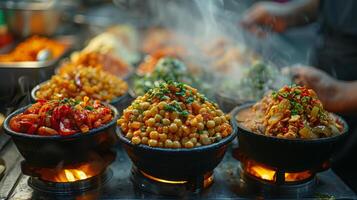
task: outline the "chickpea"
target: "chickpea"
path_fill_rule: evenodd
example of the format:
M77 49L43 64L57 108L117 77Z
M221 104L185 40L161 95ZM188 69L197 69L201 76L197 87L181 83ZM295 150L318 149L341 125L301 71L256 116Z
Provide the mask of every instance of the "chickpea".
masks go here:
M146 130L147 133L150 133L152 131L157 130L153 127L147 127Z
M214 120L215 124L220 125L222 121L220 117L214 117Z
M209 128L210 129L215 127L215 122L212 120L208 120L206 124L207 128Z
M173 144L172 140L168 139L165 141L165 147L170 148L174 147L173 146Z
M167 105L167 103L165 102L160 102L158 105L159 109L164 110Z
M180 148L181 146L180 142L178 141L174 141L172 147L175 148Z
M141 131L139 130L137 130L133 132L133 136L140 136Z
M211 144L211 139L207 136L209 135L202 135L200 138L200 143L204 144L202 145L207 145Z
M198 143L197 142L197 138L195 137L193 138L191 138L190 141L194 144Z
M141 123L139 122L134 121L134 123L133 121L130 125L131 128L136 130L140 128L141 127Z
M177 112L174 112L170 113L170 118L173 122L177 117L178 119L178 113Z
M192 125L190 126L196 127L198 124L197 119L195 118L193 119L192 119L190 123Z
M172 123L169 127L170 132L175 133L178 129L177 125L174 123Z
M167 135L165 134L159 134L160 141L165 141L167 139Z
M183 125L182 128L183 131L186 135L190 133L190 130L187 126Z
M185 144L187 142L190 140L188 137L185 137L181 139L181 143Z
M149 135L151 139L153 139L157 140L159 137L159 133L156 131L151 131Z
M207 112L207 109L203 107L203 109L202 107L199 111L200 114L203 114Z
M148 144L148 139L149 141L148 137L142 137L141 142L141 143L146 144Z
M137 145L141 143L141 140L139 136L134 136L131 140L133 144Z
M222 139L221 133L216 133L215 136L216 140L219 141Z
M215 132L220 132L222 128L223 127L219 125L214 128L215 130Z
M153 118L151 118L146 121L147 126L154 126L155 124L155 119Z
M148 145L152 147L156 147L158 144L157 140L153 139L151 139L148 141Z
M195 146L198 147L202 146L202 144L198 142L198 144L197 142Z
M170 124L170 120L166 118L165 117L162 121L163 125L165 125L166 126Z
M165 110L160 110L159 113L162 117L163 116L165 115Z
M162 132L164 133L168 133L169 131L169 127L168 126L164 126Z
M159 114L156 114L154 118L156 122L161 122L162 118L163 117Z
M146 110L150 107L150 103L148 102L144 102L140 103L140 106L142 110Z
M178 127L182 126L182 121L179 119L175 119L174 122Z
M164 147L164 143L160 141L159 141L157 146L160 147Z
M210 136L213 136L215 134L215 130L213 129L208 129L208 132Z
M222 116L223 114L222 110L216 110L216 115L218 116Z
M132 113L134 116L138 116L139 115L139 111L137 109L133 109L132 112Z
M143 137L141 138L146 137L148 136L148 133L145 131L141 131L140 133L140 137Z
M201 122L199 122L197 127L199 131L200 130L204 130L204 124Z
M184 146L186 147L184 148L193 148L194 146L194 145L191 141L187 141L189 142L186 142Z

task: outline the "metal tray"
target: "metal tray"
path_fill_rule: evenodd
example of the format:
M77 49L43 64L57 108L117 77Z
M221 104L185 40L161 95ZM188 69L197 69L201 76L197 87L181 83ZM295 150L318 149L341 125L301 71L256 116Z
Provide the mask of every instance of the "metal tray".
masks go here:
M49 61L43 62L38 62L34 61L28 62L0 62L0 110L9 107L12 103L16 97L30 94L31 88L40 83L44 81L49 79L54 73L56 67L61 59L70 53L74 42L73 38L67 37L62 37L55 39L58 41L66 45L67 47L61 56L55 59ZM6 50L9 50L8 46Z

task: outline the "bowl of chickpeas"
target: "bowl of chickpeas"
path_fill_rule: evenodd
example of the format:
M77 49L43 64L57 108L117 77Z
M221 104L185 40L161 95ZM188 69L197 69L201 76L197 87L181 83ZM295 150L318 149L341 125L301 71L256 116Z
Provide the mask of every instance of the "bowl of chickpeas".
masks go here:
M39 84L32 89L31 94L32 99L35 101L39 99L48 100L56 100L64 98L72 98L80 100L85 96L98 100L109 103L116 107L120 112L129 105L131 101L131 97L129 94L128 84L119 78L104 71L98 68L79 67L70 72L55 75L49 80Z
M236 137L236 128L230 120L230 116L223 113L216 104L210 101L202 95L195 89L183 83L167 82L151 90L144 95L136 98L128 108L124 110L122 116L117 120L119 138L135 166L142 171L158 178L175 181L188 180L211 171L218 165L223 158L229 143Z

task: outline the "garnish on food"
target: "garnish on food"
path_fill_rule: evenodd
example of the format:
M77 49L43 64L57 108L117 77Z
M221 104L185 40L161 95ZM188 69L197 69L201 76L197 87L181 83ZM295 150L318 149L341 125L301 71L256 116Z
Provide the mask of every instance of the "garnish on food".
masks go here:
M229 115L225 115L217 106L202 95L195 89L185 84L170 81L168 82L162 82L159 86L152 89L144 95L137 98L128 108L124 110L123 116L117 121L122 130L124 135L134 144L142 144L154 147L173 148L190 148L212 144L231 134L232 128L229 122Z
M276 136L282 138L296 138L311 139L329 137L340 134L343 129L343 125L335 116L324 109L322 104L313 90L302 86L285 86L282 88L266 96L259 102L254 105L250 111L255 114L245 120L243 124L255 132L271 136Z
M40 135L62 135L60 136L72 135L76 133L85 133L93 129L98 128L110 122L113 118L113 114L110 108L100 103L100 101L90 101L88 97L84 97L82 102L74 99L50 100L49 101L43 100L39 100L28 108L22 113L13 117L10 121L10 126L13 131L29 134Z
M167 57L159 60L155 67L153 72L140 77L136 77L134 81L134 90L137 95L143 95L151 89L159 86L161 82L170 81L183 82L187 84L194 85L196 86L199 83L190 74L186 66L180 61L174 58Z

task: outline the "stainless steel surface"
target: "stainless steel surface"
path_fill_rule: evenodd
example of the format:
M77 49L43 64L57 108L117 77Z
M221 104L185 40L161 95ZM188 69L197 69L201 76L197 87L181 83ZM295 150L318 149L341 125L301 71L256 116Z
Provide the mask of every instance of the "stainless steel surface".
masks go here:
M39 35L51 36L55 34L57 30L61 27L62 23L62 19L67 18L67 13L63 12L64 10L69 8L76 7L76 3L72 3L67 0L19 0L15 1L11 0L6 0L4 1L0 1L0 7L4 13L5 19L8 27L11 32L17 36L22 38L27 37L34 34Z
M11 102L19 100L16 98L23 98L23 96L29 96L25 98L29 98L30 92L32 88L39 83L49 79L54 73L55 68L58 64L62 58L70 52L73 41L67 38L57 38L60 42L67 45L67 48L59 58L53 59L49 61L40 62L36 61L32 62L0 62L0 109L10 107L12 106L7 104L15 104L18 102Z
M17 199L73 199L77 198L86 199L154 199L163 198L165 199L173 197L151 194L137 189L130 180L131 176L131 169L132 165L125 151L119 145L117 148L117 156L116 161L109 167L113 172L113 176L109 182L103 185L101 189L94 190L77 196L53 196L39 192L34 191L28 185L28 181L29 177L21 174L19 168L21 160L13 144L9 143L0 155L7 155L4 159L9 162L7 171L4 178L0 183L0 198ZM259 194L247 190L240 176L239 171L240 163L232 157L230 149L221 164L214 171L214 184L199 194L194 194L189 192L180 198L184 199L245 199L262 198ZM351 199L357 198L353 191L349 188L330 170L317 174L317 184L311 194L303 197L312 198L318 198L322 196L329 196L338 199L342 198ZM298 196L295 198L302 198L302 196Z

